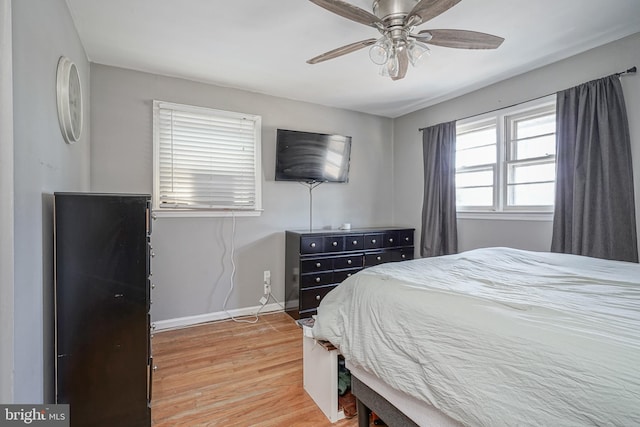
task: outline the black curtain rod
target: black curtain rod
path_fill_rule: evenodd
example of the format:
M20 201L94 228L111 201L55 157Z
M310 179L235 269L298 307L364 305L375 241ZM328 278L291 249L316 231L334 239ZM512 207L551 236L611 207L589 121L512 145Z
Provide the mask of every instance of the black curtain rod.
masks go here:
M620 76L628 74L633 74L637 72L637 68L638 67L634 66L622 72L615 73L616 76Z
M496 108L496 109L480 113L457 119L455 120L458 121L465 120L470 118L484 114L487 114L501 110L517 106L525 103L544 98L554 94L558 92L556 92L544 95L524 101L520 102L507 106ZM622 72L615 73L614 75L619 76L630 74L634 74L637 72L637 68L638 67L634 66ZM428 127L418 128L419 133Z

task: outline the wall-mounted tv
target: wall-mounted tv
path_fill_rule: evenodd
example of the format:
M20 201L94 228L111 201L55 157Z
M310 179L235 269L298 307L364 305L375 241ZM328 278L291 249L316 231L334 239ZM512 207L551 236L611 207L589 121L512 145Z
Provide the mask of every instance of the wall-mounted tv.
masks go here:
M326 182L348 182L351 142L351 137L347 136L278 129L277 136L275 181Z

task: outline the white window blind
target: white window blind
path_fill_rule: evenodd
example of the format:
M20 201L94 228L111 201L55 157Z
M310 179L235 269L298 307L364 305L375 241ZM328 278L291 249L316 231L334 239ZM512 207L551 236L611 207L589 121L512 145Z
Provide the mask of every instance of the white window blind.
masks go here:
M261 117L257 116L158 101L154 101L154 202L158 210L257 211L261 209L260 137L261 133Z

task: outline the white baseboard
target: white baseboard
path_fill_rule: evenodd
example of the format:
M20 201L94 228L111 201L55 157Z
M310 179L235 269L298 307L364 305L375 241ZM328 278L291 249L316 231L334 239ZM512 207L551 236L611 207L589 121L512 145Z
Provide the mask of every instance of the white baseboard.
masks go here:
M172 319L154 321L156 332L166 330L182 328L210 322L229 319L232 317L254 316L259 309L261 309L259 315L272 312L283 311L283 307L279 304L273 303L271 304L266 304L264 307L260 306L249 307L225 311L209 313Z

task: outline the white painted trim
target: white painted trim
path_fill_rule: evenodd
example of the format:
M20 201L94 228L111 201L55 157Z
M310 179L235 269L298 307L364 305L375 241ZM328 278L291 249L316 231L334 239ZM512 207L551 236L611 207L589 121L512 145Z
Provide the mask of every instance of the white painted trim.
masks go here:
M227 218L234 217L256 217L261 215L263 211L262 209L256 210L237 210L233 211L229 210L222 210L218 211L214 210L183 210L169 209L164 211L160 210L163 208L153 209L153 215L157 218L187 218L210 217L223 217Z
M157 321L153 322L156 332L176 329L188 327L215 321L231 319L231 315L236 318L247 316L255 316L256 312L263 306L249 307L225 311L209 313L198 315ZM260 311L259 315L272 312L284 311L282 305L275 303L265 305Z
M457 220L503 220L526 221L543 221L552 222L553 220L554 213L549 211L533 212L502 211L502 212L491 211L485 212L459 212L457 214Z
M0 350L0 402L8 404L14 402L14 244L14 157L13 124L12 39L12 9L11 0L0 0L0 201L0 268L0 335L2 344Z

